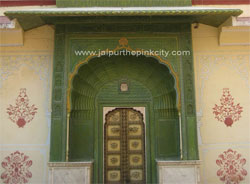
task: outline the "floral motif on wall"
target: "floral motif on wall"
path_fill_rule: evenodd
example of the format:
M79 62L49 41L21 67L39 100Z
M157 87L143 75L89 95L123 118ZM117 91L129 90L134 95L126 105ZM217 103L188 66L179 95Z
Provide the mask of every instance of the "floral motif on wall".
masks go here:
M29 169L32 165L32 160L29 160L29 157L18 151L15 152L10 154L9 156L5 157L4 161L1 163L2 167L6 170L1 174L1 178L5 184L21 184L28 183L28 181L31 177L32 179L32 174L29 170Z
M232 97L228 88L225 88L224 87L222 96L220 100L221 105L216 105L215 103L215 107L213 109L213 113L215 114L215 118L221 122L224 122L226 126L232 126L232 125L234 122L239 120L243 111L243 107L241 107L239 103L236 106L234 103L234 98Z
M10 120L17 124L19 128L22 127L24 127L26 123L28 123L32 121L34 117L37 112L37 109L34 104L30 106L29 103L29 99L26 93L26 89L25 88L21 88L18 97L17 97L15 106L11 105L7 108L7 112L9 115Z
M228 149L228 150L219 155L219 159L216 160L216 164L221 168L217 171L217 176L219 176L220 180L226 183L227 184L239 184L241 180L242 182L247 174L247 172L243 167L246 163L246 159L241 157L243 156L242 155L231 149Z

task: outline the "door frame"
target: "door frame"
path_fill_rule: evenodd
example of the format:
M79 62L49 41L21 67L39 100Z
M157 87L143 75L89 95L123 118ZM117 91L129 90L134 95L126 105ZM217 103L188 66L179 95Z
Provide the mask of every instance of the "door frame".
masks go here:
M95 127L95 139L94 152L93 183L103 183L104 179L103 172L104 167L103 158L104 154L103 149L104 148L103 141L104 137L103 130L103 114L104 116L103 111L104 107L124 108L143 107L145 108L145 146L145 158L146 179L147 183L151 183L153 178L155 178L157 174L156 173L156 165L155 161L154 152L155 149L154 144L149 144L154 141L154 127L152 121L152 113L150 113L152 105L151 106L149 102L143 103L140 102L136 103L137 102L131 103L124 103L120 102L118 103L98 103L97 105L98 109L95 118Z

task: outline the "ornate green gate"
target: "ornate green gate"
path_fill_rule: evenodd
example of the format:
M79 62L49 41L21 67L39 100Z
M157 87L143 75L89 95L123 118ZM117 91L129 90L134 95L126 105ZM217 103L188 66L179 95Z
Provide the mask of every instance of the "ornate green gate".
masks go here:
M104 107L145 107L147 119L146 124L146 145L148 145L146 152L146 178L147 182L157 182L157 177L156 160L198 159L195 112L193 78L192 55L180 56L171 56L167 57L156 55L136 56L114 56L110 57L106 56L98 57L97 55L81 56L75 54L74 50L127 50L134 51L140 49L146 50L151 49L157 50L162 49L173 51L174 50L190 50L192 54L190 33L186 27L186 32L179 34L163 34L152 36L143 35L141 36L129 35L125 38L115 34L111 38L107 35L89 37L83 34L79 35L69 33L70 29L62 25L56 27L56 43L54 66L54 81L52 109L51 153L50 157L51 161L94 161L93 178L95 182L103 182L103 142L102 111ZM128 90L121 91L121 84L128 85ZM180 128L182 136L182 147L180 147ZM179 117L182 121L181 128L179 126ZM61 54L66 51L65 55Z

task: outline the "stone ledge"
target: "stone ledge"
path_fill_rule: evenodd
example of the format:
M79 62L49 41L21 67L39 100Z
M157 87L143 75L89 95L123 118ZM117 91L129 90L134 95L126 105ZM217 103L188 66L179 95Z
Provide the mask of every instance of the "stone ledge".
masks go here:
M48 167L55 167L53 168L60 167L92 167L93 162L92 161L90 162L48 162Z
M201 163L201 161L199 160L188 160L172 161L168 161L158 160L156 161L158 166L175 166L190 165L200 165Z
M199 166L201 162L200 160L191 160L171 161L162 161L158 160L157 162L159 177L159 183L162 184L199 184L200 182Z
M92 173L92 166L93 162L50 162L48 163L49 169L49 184L89 184L91 183Z

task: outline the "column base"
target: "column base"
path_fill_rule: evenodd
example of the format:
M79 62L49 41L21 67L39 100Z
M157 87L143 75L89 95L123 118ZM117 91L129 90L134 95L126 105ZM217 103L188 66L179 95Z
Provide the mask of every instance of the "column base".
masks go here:
M49 184L90 184L91 182L91 178L92 172L91 174L92 168L92 162L50 162L49 164L48 162L49 170Z
M200 182L200 178L199 169L200 161L196 160L185 160L180 161L157 161L158 170L159 176L159 183L162 184L199 184Z

